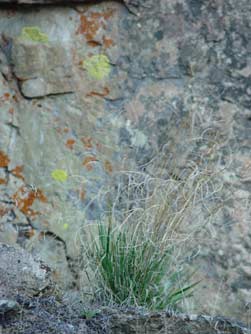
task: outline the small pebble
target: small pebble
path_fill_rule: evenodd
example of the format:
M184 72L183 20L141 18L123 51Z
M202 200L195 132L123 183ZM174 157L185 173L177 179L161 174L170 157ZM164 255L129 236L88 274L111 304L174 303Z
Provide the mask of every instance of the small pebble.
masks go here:
M4 314L10 311L18 311L19 309L19 305L16 301L7 299L0 299L0 314Z

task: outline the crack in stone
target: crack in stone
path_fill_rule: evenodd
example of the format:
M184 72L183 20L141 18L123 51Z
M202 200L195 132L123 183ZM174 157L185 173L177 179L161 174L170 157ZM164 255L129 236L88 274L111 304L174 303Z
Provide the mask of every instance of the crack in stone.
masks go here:
M45 237L50 237L59 242L63 245L63 247L67 264L68 267L75 280L77 280L78 272L77 274L75 269L74 271L75 266L70 263L75 261L68 255L66 242L60 237L58 235L51 231L43 231L41 232L44 236ZM29 224L33 229L37 231L37 230L32 224L31 220L28 217ZM74 284L76 284L76 282L71 282Z
M101 3L106 1L108 0L70 0L72 1L64 0L0 0L0 6L5 7L7 7L11 5L23 6L28 7L26 6L43 5L52 5L56 6L61 5L73 6L79 4L93 5ZM130 0L113 0L115 1L124 5L124 6L131 15L137 16L139 15L137 11L133 8L138 7L140 7L138 2L135 3ZM140 5L141 6L145 8L149 8L145 6L143 6L145 5Z

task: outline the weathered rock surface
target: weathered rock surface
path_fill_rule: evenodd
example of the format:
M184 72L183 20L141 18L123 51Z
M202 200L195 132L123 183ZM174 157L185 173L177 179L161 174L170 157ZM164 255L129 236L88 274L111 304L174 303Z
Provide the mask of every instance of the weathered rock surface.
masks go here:
M0 300L15 299L19 296L32 297L53 289L53 285L51 279L49 266L48 267L40 261L34 258L26 251L19 247L15 246L15 247L0 243Z
M81 231L86 223L100 219L106 206L104 195L119 170L147 169L150 160L163 151L167 173L178 174L187 168L191 161L199 167L218 173L222 189L217 191L219 211L207 229L207 234L200 237L197 261L201 268L200 277L204 279L196 295L197 310L241 318L249 322L251 299L250 270L251 264L250 249L251 239L250 228L251 204L250 115L251 45L250 25L251 5L249 0L200 1L186 0L159 0L156 6L156 0L127 0L129 12L121 2L105 1L92 3L67 6L30 6L23 8L11 5L18 1L0 1L5 5L0 10L0 192L0 239L20 242L30 248L30 243L24 242L24 236L34 241L33 248L43 250L44 257L61 268L67 268L67 261L75 261L81 254ZM44 243L52 250L52 236L55 236L55 253L63 257L63 261L44 251ZM26 1L18 3L55 3L59 1ZM191 222L204 223L197 220L203 216L195 213ZM210 206L210 198L204 207Z
M215 334L234 333L232 334L250 333L250 330L244 327L240 324L237 324L226 319L220 318L215 318L206 316L186 315L171 315L167 313L151 314L136 314L133 312L120 313L115 311L114 314L111 313L109 321L109 329L111 333L118 334L150 334L154 333L165 334L174 334L172 333L181 334L185 333L194 334Z
M76 90L73 78L71 53L67 45L65 48L62 44L56 45L52 45L23 41L21 38L13 44L13 53L14 73L20 84L21 91L24 96L30 98L40 97L52 94L59 94L73 92Z
M2 315L12 311L18 311L20 308L20 306L16 301L7 299L0 299L0 315Z
M65 0L0 0L0 3L9 4L43 4L47 4L68 3L69 5L69 1ZM72 3L82 3L86 3L90 0L71 0Z
M167 313L141 313L138 311L127 310L121 311L114 309L100 309L95 316L85 320L83 304L82 309L73 304L72 306L60 304L52 297L48 298L33 298L24 302L22 310L22 318L18 315L7 313L0 324L2 324L2 334L11 334L15 333L22 334L31 333L36 334L59 333L72 334L70 333L89 334L139 334L144 333L155 334L171 334L175 333L180 334L250 334L250 330L242 325L220 317L216 318L205 316L192 316L180 314L175 315L171 315Z
M69 4L69 1L65 0L0 0L0 3L21 4L48 4L63 3L67 3ZM86 3L90 1L91 0L71 0L70 2L73 3L79 2Z

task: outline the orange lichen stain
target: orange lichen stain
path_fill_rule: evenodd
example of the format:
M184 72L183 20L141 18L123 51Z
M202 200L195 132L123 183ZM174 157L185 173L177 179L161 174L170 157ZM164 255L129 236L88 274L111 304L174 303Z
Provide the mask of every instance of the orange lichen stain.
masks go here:
M72 150L74 147L74 145L76 141L73 139L68 139L65 145L66 145L66 147Z
M54 129L58 132L57 133L61 134L66 133L64 134L69 133L70 129L67 127L62 128L58 127L57 127ZM58 121L57 119L56 121Z
M37 189L33 190L29 190L24 186L22 186L12 197L20 211L24 214L31 217L40 214L40 213L33 210L31 208L35 200L38 200L44 203L47 203L47 199L46 197L41 190Z
M14 108L10 108L9 111L9 112L12 116L14 113Z
M112 173L113 169L112 165L107 159L104 163L104 168L106 172L111 173Z
M6 208L0 207L0 217L3 217L9 210Z
M0 151L0 168L2 168L7 167L10 161L8 157L4 152Z
M114 10L107 10L109 11L101 12L92 12L88 17L82 14L80 17L80 24L77 31L77 34L81 34L85 35L87 41L92 42L90 41L94 41L94 39L100 27L104 27L105 29L105 23L104 21L109 19L113 14Z
M86 43L91 47L96 47L101 46L101 43L93 40L90 40Z
M94 170L93 169L92 162L96 162L97 161L96 157L92 156L89 156L85 158L83 162L83 164L86 168L88 171Z
M112 18L113 12L114 14L114 9L110 9L104 12L92 12L90 16L94 19L103 18L106 20L108 20L111 16Z
M3 103L9 101L11 97L10 93L4 93L0 98L0 102Z
M81 140L83 143L85 148L88 149L92 148L93 147L92 142L92 138L90 137L82 137Z
M0 185L6 185L7 183L7 182L4 178L0 178Z
M35 229L31 228L29 230L25 231L25 237L30 238L32 238L35 234Z
M107 96L110 92L109 88L108 87L104 87L103 92L99 92L93 91L89 92L86 96L88 97L92 96L103 97Z
M5 93L3 96L4 100L6 101L10 99L10 94L9 93Z
M109 38L103 37L103 44L105 48L109 48L114 45L114 44L113 40Z
M86 192L84 190L80 190L79 193L79 194L81 201L84 201L86 198Z
M77 34L81 34L85 35L86 39L89 40L93 40L99 28L99 25L97 21L87 17L83 15L81 15L80 18L80 23L79 27L77 31Z
M23 181L25 180L23 174L22 176L23 171L23 167L24 166L21 165L17 166L12 170L11 171L12 174L18 178L22 179Z

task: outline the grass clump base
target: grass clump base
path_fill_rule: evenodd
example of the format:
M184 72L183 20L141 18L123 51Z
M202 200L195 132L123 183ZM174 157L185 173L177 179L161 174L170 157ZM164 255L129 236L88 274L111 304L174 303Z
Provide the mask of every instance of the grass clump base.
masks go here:
M159 310L169 307L173 307L181 300L190 294L192 289L195 284L185 284L188 278L186 272L182 267L171 273L168 273L171 262L174 255L172 249L167 247L162 247L149 238L145 240L144 233L139 226L135 228L124 226L118 229L113 229L112 222L107 224L101 223L97 226L98 232L98 238L92 237L93 242L92 247L87 254L99 286L96 286L95 296L108 302L113 302L120 305L142 306L154 310ZM94 279L89 277L92 284Z

